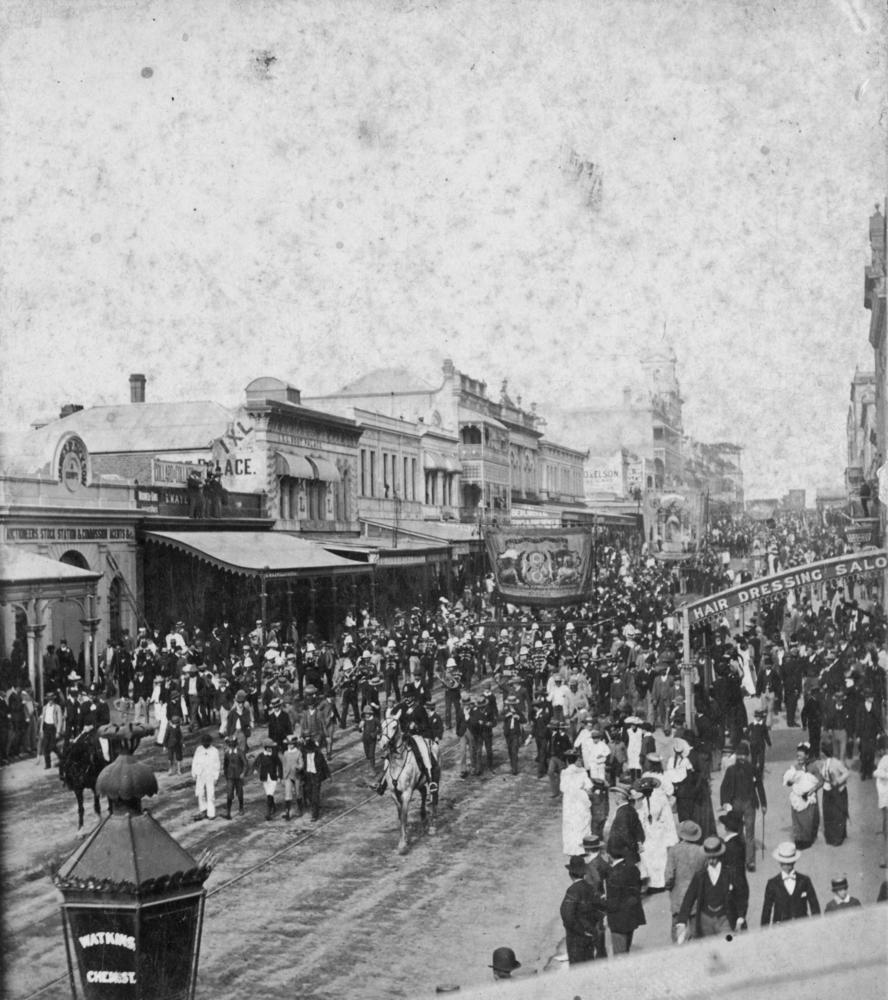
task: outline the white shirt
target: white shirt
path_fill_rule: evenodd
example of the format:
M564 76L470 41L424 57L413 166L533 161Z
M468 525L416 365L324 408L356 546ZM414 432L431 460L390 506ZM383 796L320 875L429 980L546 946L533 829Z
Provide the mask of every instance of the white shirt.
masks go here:
M793 895L796 883L796 879L795 872L788 874L783 874L783 884L789 894Z
M719 862L714 865L707 865L707 873L712 885L716 885L721 872L721 862Z

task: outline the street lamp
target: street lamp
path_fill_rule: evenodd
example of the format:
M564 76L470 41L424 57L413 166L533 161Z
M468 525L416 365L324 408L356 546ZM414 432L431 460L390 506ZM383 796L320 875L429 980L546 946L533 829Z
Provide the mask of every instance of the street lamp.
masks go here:
M52 880L63 896L62 914L72 996L87 998L133 998L137 1000L194 1000L205 896L203 885L213 867L209 859L196 860L148 813L141 810L141 798L156 794L158 787L153 770L126 752L101 772L95 791L111 800L113 811L58 869ZM132 750L147 729L130 724L102 726L98 734Z

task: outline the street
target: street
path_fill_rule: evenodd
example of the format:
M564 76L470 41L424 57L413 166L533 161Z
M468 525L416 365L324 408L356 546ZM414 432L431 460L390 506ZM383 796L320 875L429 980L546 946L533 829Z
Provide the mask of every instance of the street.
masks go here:
M397 821L391 797L379 798L368 786L369 775L356 734L349 730L336 748L320 822L264 820L262 791L255 777L248 782L247 815L232 821L193 822L196 802L189 776L168 777L159 750L150 745L136 753L157 770L160 793L142 804L196 857L209 848L218 860L209 881L197 990L197 997L408 997L434 994L436 985L478 985L489 981L490 954L498 945L512 946L525 969L550 975L564 966L559 904L568 882L560 849L560 803L550 800L547 783L535 777L530 746L522 751L522 774L510 775L501 741L496 746L496 772L462 781L453 772L451 733L444 736L445 759L437 836L415 835L419 809L412 811L414 834L407 856L396 855ZM8 997L63 998L69 993L57 893L43 867L77 847L74 798L42 764L24 760L2 770L5 859L3 885ZM853 895L872 906L881 878L874 781L861 782L855 772L849 783L849 839L837 849L818 841L797 867L813 879L822 907L829 898L829 878L845 872ZM750 877L750 933L757 933L765 881L778 870L769 852L790 835L789 805L780 781L803 731L777 727L766 774L768 802L765 857ZM646 924L636 935L632 954L669 946L668 894L660 893L645 899ZM720 773L713 774L713 799L717 806ZM668 752L670 741L658 733L659 751ZM186 750L185 771L194 739Z

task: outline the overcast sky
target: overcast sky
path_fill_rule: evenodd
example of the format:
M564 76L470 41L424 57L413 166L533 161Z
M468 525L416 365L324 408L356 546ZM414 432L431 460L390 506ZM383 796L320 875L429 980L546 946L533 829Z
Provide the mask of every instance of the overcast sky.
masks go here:
M147 374L149 399L210 398L233 403L253 376L275 374L310 394L331 391L375 367L398 364L434 376L447 355L465 372L547 407L591 401L607 376L596 357L655 348L665 328L678 356L687 431L702 440L730 439L742 444L749 496L841 483L849 385L856 363L872 368L863 298L868 216L885 194L886 95L884 5L878 0L693 0L377 2L57 2L8 0L0 63L0 214L3 425L17 428L71 400L85 405L127 401L130 371ZM568 168L570 150L595 166L599 197Z

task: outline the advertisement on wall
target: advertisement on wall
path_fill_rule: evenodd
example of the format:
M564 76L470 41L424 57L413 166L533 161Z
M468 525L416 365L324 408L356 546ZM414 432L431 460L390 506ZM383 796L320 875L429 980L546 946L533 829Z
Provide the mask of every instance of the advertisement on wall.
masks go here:
M222 485L225 490L231 492L256 493L265 491L267 483L267 461L266 450L258 446L256 439L256 432L253 420L245 413L241 413L230 424L225 434L212 443L212 456L214 465L220 468L222 475Z
M583 473L584 485L584 494L587 499L606 494L622 496L624 492L623 475L623 453L619 451L609 456L591 456L585 460Z
M504 600L517 605L558 605L578 602L586 597L592 562L592 532L586 529L519 528L510 529L492 529L485 532L485 539L499 594Z

